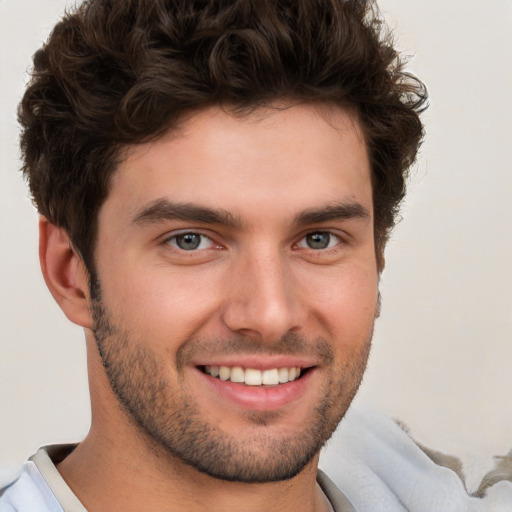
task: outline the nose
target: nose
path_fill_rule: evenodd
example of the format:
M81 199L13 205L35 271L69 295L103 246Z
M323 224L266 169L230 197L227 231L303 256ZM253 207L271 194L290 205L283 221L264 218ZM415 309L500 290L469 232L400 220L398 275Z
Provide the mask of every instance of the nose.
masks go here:
M259 253L240 259L231 275L222 312L222 319L225 326L232 331L247 336L253 337L263 342L275 342L288 332L296 331L303 326L305 311L300 299L290 263L285 256L276 251L260 251Z

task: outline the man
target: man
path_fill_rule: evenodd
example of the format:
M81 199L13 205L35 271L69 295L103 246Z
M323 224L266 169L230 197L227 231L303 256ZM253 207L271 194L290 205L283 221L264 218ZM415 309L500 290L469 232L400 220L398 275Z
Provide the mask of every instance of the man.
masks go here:
M347 411L362 378L379 309L378 279L384 263L383 250L404 190L404 178L423 135L418 115L427 97L421 83L404 73L370 3L347 1L290 2L90 1L66 16L34 59L34 74L20 108L24 170L40 213L40 260L46 284L67 317L85 329L93 416L90 433L79 445L43 449L28 463L20 479L5 491L0 510L207 510L354 510L353 504L317 468L319 451Z

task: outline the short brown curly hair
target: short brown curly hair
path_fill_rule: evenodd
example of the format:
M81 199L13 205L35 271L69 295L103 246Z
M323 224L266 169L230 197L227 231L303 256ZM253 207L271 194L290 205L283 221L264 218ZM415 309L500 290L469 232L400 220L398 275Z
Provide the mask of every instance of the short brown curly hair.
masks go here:
M67 14L55 27L46 44L35 53L33 74L19 108L23 169L38 211L53 223L65 229L89 270L93 270L98 211L109 192L109 181L126 146L157 139L174 126L184 113L214 104L229 105L240 111L253 109L283 99L341 105L355 109L364 129L372 170L376 250L379 269L383 267L383 250L403 196L408 169L415 159L424 131L419 115L426 105L426 89L421 82L406 72L372 0L88 0Z

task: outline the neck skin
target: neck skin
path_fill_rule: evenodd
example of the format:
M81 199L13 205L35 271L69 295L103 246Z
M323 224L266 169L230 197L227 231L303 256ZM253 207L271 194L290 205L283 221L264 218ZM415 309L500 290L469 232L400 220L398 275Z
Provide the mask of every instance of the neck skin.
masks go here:
M190 467L152 443L128 418L111 392L94 343L88 338L88 360L92 409L92 426L86 438L57 468L78 498L90 512L132 512L143 510L157 510L161 512L207 512L248 512L265 510L269 512L327 512L332 509L316 481L318 454L299 475L287 481L258 484L246 484L215 479Z

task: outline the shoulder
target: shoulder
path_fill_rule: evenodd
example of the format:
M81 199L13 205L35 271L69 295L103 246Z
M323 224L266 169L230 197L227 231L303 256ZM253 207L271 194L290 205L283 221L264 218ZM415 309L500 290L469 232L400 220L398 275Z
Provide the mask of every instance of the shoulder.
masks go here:
M2 488L0 488L0 512L16 512L16 510L8 501L8 496L3 497L6 493L16 482L14 482Z
M11 484L0 491L0 512L74 512L78 511L85 512L85 510L74 496L56 469L55 464L57 462L73 449L74 445L63 445L41 449L24 464L20 476ZM56 452L57 458L53 456Z
M490 496L477 497L470 494L467 490L455 459L450 457L441 457L436 453L419 446L400 425L385 415L365 407L356 406L351 408L341 423L334 439L330 442L329 449L322 455L321 466L346 496L357 510L371 510L375 512L403 511L418 512L466 512L477 511L510 512L512 500L512 482L503 482L500 498L502 504L493 500L493 508L487 508L490 503Z
M32 462L28 461L24 466L20 475L16 481L0 491L0 512L62 512L62 509L56 507L58 503L52 503L52 498L49 489L45 492L46 483L38 481L37 474L37 469Z

